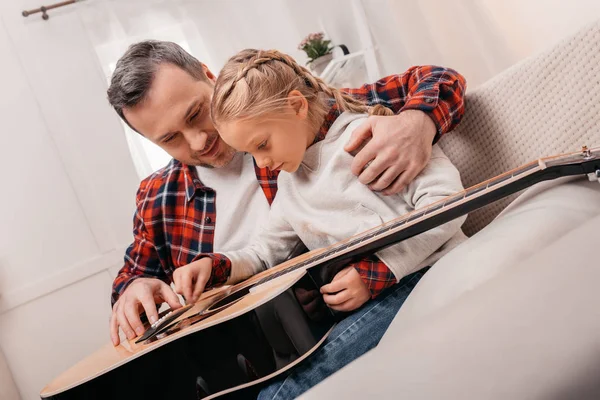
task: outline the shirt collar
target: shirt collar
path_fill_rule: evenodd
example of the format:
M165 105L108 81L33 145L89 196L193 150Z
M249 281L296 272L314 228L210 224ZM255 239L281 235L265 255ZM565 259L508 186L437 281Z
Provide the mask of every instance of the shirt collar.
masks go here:
M317 143L322 140L326 137L327 133L335 121L342 113L338 105L334 99L329 99L329 110L325 117L323 122L316 135L313 144Z
M188 202L192 200L198 190L207 190L210 189L203 185L199 178L195 167L184 164L182 164L185 186L186 198Z

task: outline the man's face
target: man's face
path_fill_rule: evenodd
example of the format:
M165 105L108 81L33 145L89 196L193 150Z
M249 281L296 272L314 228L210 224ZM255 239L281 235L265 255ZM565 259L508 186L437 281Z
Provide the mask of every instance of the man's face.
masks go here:
M133 107L123 109L123 113L129 124L145 137L162 148L174 158L188 165L210 167L221 167L227 165L233 158L235 150L222 141L210 118L210 104L213 90L214 82L199 81L180 68L171 64L162 64L157 70L151 88L144 101Z

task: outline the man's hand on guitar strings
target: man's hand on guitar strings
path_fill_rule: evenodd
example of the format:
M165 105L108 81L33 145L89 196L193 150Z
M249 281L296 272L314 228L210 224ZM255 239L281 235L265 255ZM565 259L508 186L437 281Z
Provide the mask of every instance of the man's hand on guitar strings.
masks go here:
M173 282L175 286L175 292L181 294L185 299L187 304L192 304L196 302L204 290L207 283L212 273L212 264L213 262L211 258L202 258L182 267L175 269L173 276Z
M156 304L161 304L166 301L173 310L181 307L178 297L168 284L158 279L154 278L137 278L130 284L120 296L117 302L114 304L110 321L110 333L112 342L115 347L120 344L119 332L119 326L129 340L144 333L145 330L140 318L140 312L145 311L147 318L151 324L158 320L158 313Z
M338 311L352 311L360 307L372 297L369 290L361 278L359 274L353 266L349 266L338 272L334 277L331 283L321 286L321 292L323 295L323 300L328 304L331 309Z

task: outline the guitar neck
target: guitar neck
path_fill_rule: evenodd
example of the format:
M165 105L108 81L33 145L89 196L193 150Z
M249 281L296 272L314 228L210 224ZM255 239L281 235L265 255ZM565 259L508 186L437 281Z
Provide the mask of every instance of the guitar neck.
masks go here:
M321 253L297 263L292 261L290 266L264 278L256 284L262 283L299 268L307 268L325 263L334 263L349 262L374 253L386 247L407 239L455 219L495 201L520 191L542 181L551 180L561 177L594 173L600 173L600 148L589 150L585 148L580 152L540 159L476 185L456 194L443 199L426 207L417 210L341 242L334 244Z

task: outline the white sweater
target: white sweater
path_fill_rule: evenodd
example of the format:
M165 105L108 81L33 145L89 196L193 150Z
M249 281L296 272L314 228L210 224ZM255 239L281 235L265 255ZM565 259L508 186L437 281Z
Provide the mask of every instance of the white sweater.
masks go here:
M250 246L243 249L224 253L233 263L228 283L238 282L266 268L272 267L288 259L303 243L310 250L328 246L437 201L444 197L463 190L459 173L438 146L434 146L430 162L419 176L398 195L384 196L372 191L360 182L351 172L352 156L343 149L354 129L364 121L365 115L344 113L337 118L324 139L308 148L301 166L293 173L281 172L278 178L278 193L272 205L268 220ZM377 256L390 268L397 280L434 262L466 238L460 228L466 217L462 217L377 252Z

